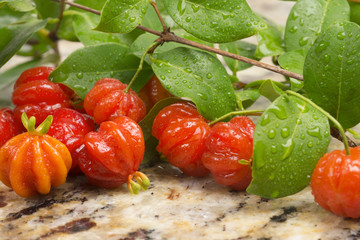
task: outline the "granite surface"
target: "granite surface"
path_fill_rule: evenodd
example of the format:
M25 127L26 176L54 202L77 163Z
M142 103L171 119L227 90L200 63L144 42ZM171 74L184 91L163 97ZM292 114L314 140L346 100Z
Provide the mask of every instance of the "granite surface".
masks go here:
M112 239L120 240L141 239L263 239L360 239L360 225L359 220L344 219L327 212L319 207L314 201L309 187L295 195L280 199L268 200L242 192L236 192L217 184L209 177L198 179L186 176L176 169L164 163L150 168L142 169L151 179L151 188L135 196L130 194L124 186L110 190L102 189L89 185L83 176L69 177L67 183L51 191L49 195L25 199L18 196L11 190L0 183L0 240L27 239ZM278 23L283 23L293 3L274 0L252 0L248 3L260 13ZM239 77L244 81L270 78L281 80L281 76L256 68L251 68L240 73ZM80 45L63 43L63 55L64 57ZM329 150L342 147L337 141L332 141ZM3 69L11 67L16 62L11 61ZM258 105L263 106L268 103L263 99Z
M53 190L49 195L36 197L29 199L22 199L3 185L0 185L0 239L118 239L260 239L360 239L360 227L359 220L343 219L323 210L314 202L309 187L293 196L275 200L268 200L242 192L236 192L217 184L210 178L197 179L185 176L176 169L167 164L162 164L157 166L143 170L152 181L150 189L135 196L128 193L125 187L108 190L100 189L87 184L85 177L70 177L65 185Z

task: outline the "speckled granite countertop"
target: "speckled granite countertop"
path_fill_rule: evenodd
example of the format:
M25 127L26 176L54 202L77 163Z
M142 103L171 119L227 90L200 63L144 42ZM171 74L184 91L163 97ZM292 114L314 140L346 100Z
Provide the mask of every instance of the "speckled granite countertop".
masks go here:
M167 164L143 170L152 181L150 189L136 196L130 195L125 187L109 190L100 189L87 184L84 177L70 177L66 184L54 190L48 196L41 196L29 199L22 199L3 185L0 185L0 239L153 239L356 239L360 238L360 227L359 220L343 219L325 211L315 204L309 188L296 195L276 200L267 200L242 192L235 192L217 184L210 178L196 179L185 176Z
M49 195L25 199L19 197L11 190L0 183L0 240L29 239L117 239L187 239L323 239L360 239L360 220L344 219L327 212L319 207L314 201L309 188L293 196L275 200L268 200L242 192L236 192L217 184L209 177L200 179L185 176L165 163L148 169L142 169L149 177L152 183L150 189L135 196L128 193L125 186L110 190L100 189L87 184L85 177L69 177L67 183L52 191ZM250 0L249 3L256 11L278 23L284 23L293 3L275 0ZM251 68L239 74L240 79L252 80L263 79L281 79L281 76L256 68ZM62 49L64 57L74 49L73 44ZM333 142L330 149L342 147L338 142ZM8 67L15 62L9 62Z

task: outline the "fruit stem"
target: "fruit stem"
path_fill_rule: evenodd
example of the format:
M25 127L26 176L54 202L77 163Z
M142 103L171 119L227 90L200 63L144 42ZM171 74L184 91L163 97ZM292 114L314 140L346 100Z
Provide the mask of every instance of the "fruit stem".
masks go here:
M259 116L259 112L260 113L264 112L264 110L243 110L241 111L236 111L228 113L217 119L216 119L208 124L209 125L211 126L212 125L229 117L236 115L248 115Z
M135 173L128 176L127 186L130 192L135 195L142 189L145 190L147 190L150 185L150 181L146 175L144 173L136 171ZM133 180L134 179L138 182L136 182Z
M26 113L24 111L21 117L21 120L24 126L27 130L28 132L37 134L38 135L45 135L48 131L51 125L53 120L53 116L51 115L49 115L35 130L36 119L34 116L30 117L30 119L28 118Z
M132 85L135 81L140 73L143 67L144 60L148 52L156 46L157 46L161 43L156 41L157 42L152 43L146 50L143 54L141 58L139 66L135 74L124 91L126 94L129 91Z
M345 149L347 155L350 155L350 151L348 142L347 137L343 128L339 122L332 116L327 112L319 106L317 105L309 99L297 93L290 90L287 90L286 92L291 95L293 95L303 100L324 114L330 121L334 123L335 126L339 131L342 137L342 139Z

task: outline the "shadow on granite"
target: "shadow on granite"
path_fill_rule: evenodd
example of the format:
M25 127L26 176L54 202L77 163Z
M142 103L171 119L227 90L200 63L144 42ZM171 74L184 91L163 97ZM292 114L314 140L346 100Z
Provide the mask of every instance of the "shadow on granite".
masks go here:
M4 185L0 185L0 239L120 239L126 240L135 239L356 239L360 237L360 225L358 220L343 219L323 210L314 202L309 188L293 196L275 200L268 200L242 192L231 191L226 187L216 184L210 177L199 179L185 176L167 164L163 164L158 166L142 170L148 175L152 182L149 190L142 192L135 196L130 194L124 186L110 190L102 189L89 185L83 176L69 178L66 184L53 190L49 195L25 199L18 196Z

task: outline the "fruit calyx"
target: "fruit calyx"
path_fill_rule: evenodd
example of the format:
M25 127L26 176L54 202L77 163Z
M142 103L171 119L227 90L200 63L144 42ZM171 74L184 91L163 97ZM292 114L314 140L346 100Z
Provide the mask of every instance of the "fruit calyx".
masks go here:
M30 117L30 119L24 111L21 117L21 119L22 123L27 130L29 132L40 136L45 135L48 131L51 125L53 120L53 116L51 115L47 116L47 117L35 130L36 118L33 116Z
M150 185L150 181L147 176L144 173L137 171L135 173L128 176L127 186L130 192L135 195L142 189L145 190L147 190ZM136 182L134 181L135 179L136 181Z

